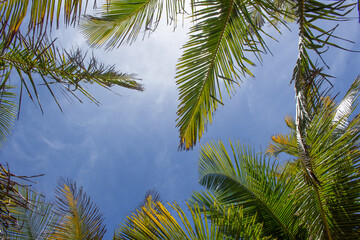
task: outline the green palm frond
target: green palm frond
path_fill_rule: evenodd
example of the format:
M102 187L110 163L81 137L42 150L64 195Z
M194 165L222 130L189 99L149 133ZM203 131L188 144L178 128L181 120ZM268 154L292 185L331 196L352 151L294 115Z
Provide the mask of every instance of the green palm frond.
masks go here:
M268 51L266 44L262 37L264 33L261 29L264 23L275 19L282 21L275 13L286 14L271 1L253 1L239 2L234 0L218 1L193 1L194 9L194 20L196 24L190 29L190 41L184 45L184 52L177 66L177 83L180 95L179 100L177 126L180 132L180 149L189 149L199 140L206 129L207 124L212 122L212 116L219 103L223 105L221 89L224 85L229 95L235 90L235 85L239 85L241 81L240 76L253 76L249 68L255 65L250 57L254 57L261 60L261 53ZM252 56L245 55L246 52L251 52Z
M245 216L257 216L257 221L263 224L263 234L281 239L297 239L304 234L304 229L295 215L293 190L297 187L292 182L292 176L286 169L279 175L277 164L270 164L270 160L258 154L253 153L251 149L235 144L230 143L232 149L233 159L230 157L223 144L221 142L204 145L202 148L199 164L199 183L212 192L211 196L206 192L198 193L193 197L193 201L204 204L203 198L206 204L213 202L226 206L231 204L242 205ZM208 205L206 209L211 209Z
M11 226L7 231L6 234L7 239L36 240L43 240L48 239L54 230L54 226L59 219L59 217L53 211L53 204L46 201L44 196L36 192L24 187L20 187L19 193L28 201L29 208L14 206L9 209L13 216L17 219L19 223L19 227L17 228Z
M0 147L6 142L7 138L12 132L13 127L16 119L18 106L16 102L14 100L16 96L12 91L14 87L15 86L5 85L5 80L0 87Z
M226 215L221 218L217 217L219 212L226 211L218 206L208 217L197 204L192 205L186 204L191 216L190 218L177 203L169 206L178 214L179 223L173 215L159 202L152 202L150 197L148 206L143 208L125 220L125 223L120 226L113 239L133 239L162 240L205 239L212 239L216 240L227 239L259 239L264 240L269 238L261 236L262 226L256 223L254 218L246 219L241 208L233 206L227 209Z
M47 40L45 35L34 42L31 37L25 37L18 33L18 41L12 44L10 48L6 48L2 43L0 43L3 53L0 58L4 66L3 70L5 78L3 79L4 83L10 80L10 73L16 73L21 83L20 101L23 88L33 101L36 99L41 108L41 106L37 88L40 83L47 88L58 104L55 94L51 88L55 82L65 94L68 94L77 98L75 90L80 91L84 96L97 103L96 99L82 86L85 84L95 83L103 87L108 88L115 85L131 89L142 90L142 86L137 82L135 76L131 74L126 74L115 71L114 66L107 66L98 62L94 56L89 58L79 50L76 50L71 52L63 51L56 47L54 43Z
M177 20L177 15L184 11L184 0L117 0L113 0L106 4L102 7L99 17L93 16L87 16L87 19L81 24L81 28L88 41L91 46L99 46L106 45L107 48L112 48L120 46L122 44L132 44L142 32L145 34L156 29L161 19L165 8L167 23L169 24L174 23L176 26Z
M104 219L96 204L95 205L83 190L82 187L78 188L75 183L69 180L60 179L56 191L56 212L60 217L60 221L55 226L55 230L49 239L70 239L74 240L76 239L80 240L87 239L102 239L106 231L103 223Z

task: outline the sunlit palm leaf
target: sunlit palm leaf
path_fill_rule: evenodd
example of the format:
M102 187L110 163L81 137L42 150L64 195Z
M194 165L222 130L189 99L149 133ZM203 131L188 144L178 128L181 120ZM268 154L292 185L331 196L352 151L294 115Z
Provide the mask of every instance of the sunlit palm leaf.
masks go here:
M102 7L99 17L93 16L88 16L85 22L81 26L82 31L86 37L90 45L95 46L99 46L106 45L107 48L112 48L120 46L122 44L130 44L136 40L139 34L154 31L157 27L162 17L164 8L166 12L166 17L168 24L173 23L176 25L177 21L177 16L179 13L184 11L184 0L113 0Z
M262 229L261 224L255 224L255 218L247 219L243 214L242 208L230 207L227 212L226 217L218 218L218 212L223 212L224 209L219 209L219 207L208 216L203 212L197 204L187 206L191 215L191 219L177 203L170 205L177 214L181 222L178 222L164 206L159 202L153 203L150 198L150 206L144 207L139 211L127 219L125 224L121 225L114 238L115 239L143 239L162 240L205 239L212 239L216 240L229 239L257 239L265 240L270 238L261 237L261 231ZM144 222L144 218L149 221Z
M224 85L229 95L234 91L234 87L240 83L240 76L253 76L248 66L255 66L250 57L261 59L261 53L268 50L266 45L261 35L264 19L271 23L270 17L278 19L275 12L282 12L270 1L251 1L239 2L234 0L218 1L209 1L204 0L193 2L195 8L194 17L196 23L190 30L190 41L184 45L184 52L177 66L177 83L180 95L179 100L177 126L180 132L180 149L189 149L199 140L206 129L207 124L212 122L212 115L222 101L221 89ZM246 52L252 52L252 56L245 55Z
M60 218L54 213L52 207L54 206L50 203L45 201L45 197L42 195L21 186L19 193L25 198L29 201L29 208L27 208L16 206L10 208L10 212L18 219L19 223L19 228L10 227L7 231L7 236L9 239L34 240L42 240L48 239L54 230L54 225Z
M70 239L74 240L93 239L102 239L106 231L103 223L104 219L98 208L83 191L82 187L78 188L75 183L69 180L60 179L56 191L56 212L60 217L60 221L55 226L55 231L49 239Z
M199 166L199 172L200 176L199 183L214 193L210 194L205 192L195 194L193 200L206 205L211 203L212 198L214 202L225 206L231 204L242 205L244 209L244 214L250 216L257 216L257 221L263 224L263 231L265 235L269 235L282 239L296 239L304 237L304 229L295 215L293 191L297 185L292 184L292 177L290 173L285 170L279 174L276 164L271 164L269 160L258 154L254 154L251 150L236 144L231 144L233 152L233 161L228 154L223 143L203 145ZM210 209L209 205L206 209Z

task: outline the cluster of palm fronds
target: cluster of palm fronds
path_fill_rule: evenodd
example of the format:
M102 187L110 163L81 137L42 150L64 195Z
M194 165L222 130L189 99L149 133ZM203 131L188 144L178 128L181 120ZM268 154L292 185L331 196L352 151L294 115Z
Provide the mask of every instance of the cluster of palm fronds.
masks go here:
M20 109L23 93L28 96L42 108L38 91L39 85L44 85L60 108L53 86L57 86L63 94L73 96L81 102L81 98L77 96L77 92L81 92L85 97L96 103L99 103L85 88L86 84L95 83L106 88L116 85L131 89L142 90L142 86L138 82L134 75L121 73L115 70L114 66L106 66L98 61L94 56L89 57L79 49L71 51L62 49L57 46L56 41L51 39L52 28L60 26L60 18L64 18L65 26L78 24L87 7L87 1L58 1L48 0L40 1L6 0L0 2L0 136L0 146L4 143L8 135L10 134ZM35 230L18 224L22 222L22 216L13 213L21 210L30 219L37 221L34 206L41 202L36 194L32 194L26 186L21 184L15 176L1 166L0 173L1 202L0 207L1 235L9 228L29 230L33 235ZM47 212L48 206L41 206L41 211ZM19 187L28 190L23 193L18 192ZM21 235L16 237L22 239Z
M203 146L199 165L200 181L209 191L194 194L190 208L194 222L192 226L177 205L173 206L184 224L182 229L161 204L152 203L130 218L128 224L121 228L118 237L128 239L191 239L206 238L221 239L260 239L258 236L281 239L359 239L360 208L359 199L359 156L358 152L359 120L357 116L349 120L359 92L359 78L355 82L338 106L324 89L329 77L323 69L328 67L322 54L330 47L342 48L336 40L348 41L334 34L338 25L324 29L324 22L331 23L344 20L357 3L351 1L283 0L262 0L248 1L226 0L218 1L200 0L191 2L191 14L194 24L190 29L190 39L184 46L184 52L177 66L177 81L179 92L178 125L180 134L180 149L189 149L200 139L219 104L223 104L221 91L224 87L230 95L243 77L252 76L251 69L255 64L251 59L261 60L261 55L269 51L265 39L271 27L279 31L281 25L289 26L289 22L297 21L299 40L299 55L294 68L292 82L295 88L296 106L295 119L287 118L286 123L291 129L291 134L274 136L268 150L270 154L288 153L292 158L288 163L279 165L270 157L255 153L249 148L236 144L231 144L232 158L221 142ZM118 0L105 6L99 17L91 17L81 26L91 45L113 47L133 42L142 30L154 30L161 18L163 8L168 18L176 21L176 15L183 12L184 1L163 1L159 0L125 1ZM249 229L258 229L261 234L252 238L240 229L245 226ZM242 219L228 224L226 220L235 216ZM105 26L107 31L98 31Z
M179 93L179 101L177 127L179 127L181 149L190 149L199 141L219 104L223 104L221 89L225 89L230 96L244 77L253 76L251 68L255 65L254 59L261 61L262 54L269 51L266 40L270 28L280 32L280 25L289 26L290 22L296 21L299 29L299 55L294 68L292 82L295 88L296 106L296 118L285 118L290 130L290 134L274 136L266 154L255 154L252 149L242 145L230 143L231 155L221 142L203 145L199 164L200 182L209 190L194 194L188 206L191 214L190 219L177 204L171 205L183 224L179 224L160 202L153 202L150 197L145 205L125 222L113 238L120 239L341 239L358 239L360 235L359 134L359 116L351 117L356 106L360 88L360 80L356 79L341 102L337 105L324 89L329 77L323 69L328 67L322 54L330 47L342 48L334 39L341 40L335 33L336 25L325 30L323 22L331 23L344 20L355 6L354 2L344 0L334 1L306 0L253 0L249 1L227 0L191 0L191 14L194 24L190 29L188 42L178 63L176 76ZM139 89L139 85L128 75L122 75L93 61L86 67L83 63L85 59L78 52L74 55L60 52L52 42L46 41L46 29L52 25L53 19L59 19L61 1L33 1L31 5L26 1L9 1L0 2L2 21L0 50L1 90L5 105L0 110L6 111L10 123L16 114L8 92L11 73L13 69L20 80L21 85L29 95L38 98L33 74L39 75L52 94L50 84L54 82L62 84L65 90L71 92L71 87L90 97L79 81L95 82L103 86L118 85ZM176 25L178 15L186 13L185 0L113 0L104 5L98 16L88 16L80 27L92 46L118 47L122 44L131 44L140 34L155 30L165 13L167 22ZM88 199L71 184L65 184L60 193L58 214L65 216L52 232L65 239L71 232L71 239L87 238L89 233L81 228L69 229L71 223L78 221L94 226L99 232L89 238L102 239L104 229L96 224L102 221L100 216L93 217L88 210L77 212L75 202L91 206ZM66 24L74 24L82 12L82 1L68 1L64 5ZM29 6L31 6L28 34L21 34L21 27ZM277 164L272 155L287 153L291 158L288 163ZM7 123L1 126L5 133L9 129ZM81 220L90 215L89 222Z
M202 147L199 165L199 182L208 190L194 193L188 205L192 217L190 221L178 205L169 205L179 214L182 224L178 223L172 215L159 203L150 204L126 220L133 225L123 225L118 232L118 239L314 239L358 239L360 235L359 225L360 221L360 153L359 149L360 129L360 119L358 115L351 117L357 105L360 92L360 78L357 78L338 105L333 98L324 96L320 97L317 109L312 111L312 117L306 128L306 140L312 174L316 181L308 177L309 171L304 164L295 122L290 116L285 119L290 132L284 135L280 134L273 137L266 154L256 153L248 146L230 142L231 151L229 152L221 141L207 144ZM277 162L273 157L282 153L287 155L290 161L283 163Z

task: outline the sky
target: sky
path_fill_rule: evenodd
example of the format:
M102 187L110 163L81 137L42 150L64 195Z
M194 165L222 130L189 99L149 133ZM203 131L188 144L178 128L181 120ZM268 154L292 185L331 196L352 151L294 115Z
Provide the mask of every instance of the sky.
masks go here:
M83 187L86 192L99 207L104 216L108 231L106 239L111 237L118 224L137 207L142 200L147 190L156 188L164 201L184 203L194 191L202 189L197 182L198 176L197 168L200 146L207 142L221 140L226 143L230 139L252 146L259 151L264 151L273 134L287 132L283 117L295 114L295 106L293 85L289 85L293 67L296 61L298 40L295 24L291 26L292 32L282 28L284 34L275 36L278 42L267 39L273 55L265 55L263 63L254 68L255 79L245 79L234 95L230 99L225 96L224 103L215 114L214 122L209 127L200 143L191 151L178 151L179 139L175 121L178 102L177 88L174 80L177 60L181 55L181 47L187 40L187 32L190 25L187 21L184 27L179 26L174 33L173 29L162 24L149 38L140 39L131 46L124 46L112 51L105 51L100 49L90 50L85 41L77 29L60 29L54 33L63 47L67 49L77 46L83 49L93 51L100 61L115 66L119 71L137 74L145 88L144 93L115 87L111 92L96 86L89 86L89 91L102 103L99 107L85 98L82 104L75 100L69 101L59 94L58 98L63 109L62 113L44 87L40 88L40 98L44 111L42 116L40 109L25 97L22 105L20 119L16 124L13 134L0 152L1 161L8 163L11 171L18 175L30 175L45 174L45 176L37 178L35 188L46 195L48 200L54 199L54 191L59 177L70 178ZM359 73L360 54L331 49L325 56L330 67L329 73L337 77L334 80L335 92L339 91L343 94ZM342 23L338 32L343 37L360 42L359 22L355 19L350 22ZM359 44L346 44L353 49L360 49Z

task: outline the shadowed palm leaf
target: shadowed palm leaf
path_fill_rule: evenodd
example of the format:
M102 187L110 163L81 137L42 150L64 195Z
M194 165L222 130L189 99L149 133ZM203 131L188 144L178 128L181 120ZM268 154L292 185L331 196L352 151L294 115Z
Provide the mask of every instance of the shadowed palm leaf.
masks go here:
M9 169L5 169L0 163L0 237L2 238L6 237L7 230L12 229L10 232L15 229L20 229L22 223L21 222L23 219L23 213L29 210L34 210L35 207L32 201L31 194L30 192L30 197L27 191L26 191L28 186L21 183L28 182L30 177L22 176L18 176L11 173Z

